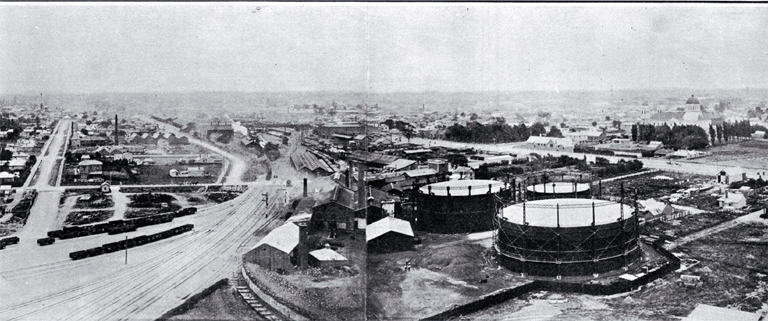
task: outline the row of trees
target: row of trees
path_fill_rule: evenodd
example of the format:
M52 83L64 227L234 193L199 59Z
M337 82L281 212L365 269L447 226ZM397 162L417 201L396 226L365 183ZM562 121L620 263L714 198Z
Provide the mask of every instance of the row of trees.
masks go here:
M551 137L563 137L562 133L557 126L553 126L547 131L545 125L538 122L529 127L522 123L512 126L502 121L498 121L487 126L478 122L468 122L466 126L461 125L457 123L447 128L444 134L444 138L451 141L481 143L501 143L525 141L531 136L536 136L545 135Z
M631 133L633 141L661 141L667 148L678 149L699 149L706 148L709 144L707 133L701 127L694 125L674 125L671 127L666 124L661 125L639 124L634 124L631 129Z
M678 149L701 149L717 143L726 143L731 142L734 137L749 137L757 130L767 131L764 126L756 125L751 125L748 120L745 120L732 123L725 122L721 125L709 126L708 131L696 125L674 125L671 127L667 125L634 124L631 129L631 133L633 141L660 141L669 148Z

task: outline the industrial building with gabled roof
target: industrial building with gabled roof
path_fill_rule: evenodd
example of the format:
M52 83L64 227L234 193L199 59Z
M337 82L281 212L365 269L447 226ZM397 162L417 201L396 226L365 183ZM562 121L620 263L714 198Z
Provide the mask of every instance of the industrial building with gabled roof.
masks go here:
M244 256L246 261L255 263L269 270L284 271L284 272L293 270L295 265L306 266L307 262L306 228L297 225L293 223L285 223L285 224L273 230L258 242Z
M377 221L369 225L366 229L366 239L368 251L373 252L383 253L409 250L413 249L413 242L414 234L410 222L389 216Z

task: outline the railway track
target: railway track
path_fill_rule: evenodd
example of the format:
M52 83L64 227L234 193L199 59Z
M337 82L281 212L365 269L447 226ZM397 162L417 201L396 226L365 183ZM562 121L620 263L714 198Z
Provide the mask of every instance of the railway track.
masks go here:
M239 263L239 254L253 233L269 226L281 216L273 214L266 218L261 214L265 211L260 195L267 187L253 187L235 200L209 208L194 215L195 230L190 235L183 235L133 249L143 261L119 268L112 273L89 279L84 283L57 290L0 308L0 313L6 320L43 319L90 320L113 320L138 318L153 318L182 302L184 298L198 291L231 272ZM11 282L31 278L49 279L86 268L102 265L118 256L120 252L116 252L79 261L57 262L4 272L2 276Z

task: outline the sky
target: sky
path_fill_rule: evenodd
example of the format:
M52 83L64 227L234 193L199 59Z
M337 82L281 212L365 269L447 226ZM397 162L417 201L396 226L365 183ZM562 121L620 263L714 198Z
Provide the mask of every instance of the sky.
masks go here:
M485 91L652 89L663 88L768 88L768 5L683 4L435 4L346 4L228 3L112 4L4 3L0 5L0 93L77 93L230 91L259 92L298 91L409 92L435 91L448 92Z

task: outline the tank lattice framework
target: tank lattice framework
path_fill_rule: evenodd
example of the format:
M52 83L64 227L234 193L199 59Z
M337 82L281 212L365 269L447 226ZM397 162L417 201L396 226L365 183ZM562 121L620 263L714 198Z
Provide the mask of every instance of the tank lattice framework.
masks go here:
M594 220L580 226L562 227L558 226L535 226L525 222L512 222L497 214L494 224L498 229L495 236L495 245L500 264L514 271L541 276L563 276L588 275L615 270L633 263L642 255L638 242L639 233L637 216L630 212L625 216L622 211L621 218L613 222L595 225ZM552 211L557 210L559 215L568 215L569 208L582 207L586 205L579 204L575 205L564 205L552 206ZM563 203L567 203L568 199L563 199Z
M494 226L494 217L497 211L496 197L507 199L511 196L511 191L507 185L501 186L496 185L492 188L486 184L479 184L474 186L450 186L448 194L444 190L438 191L439 186L430 188L431 193L424 193L421 189L416 197L417 211L417 229L425 231L440 233L468 233L493 230Z

